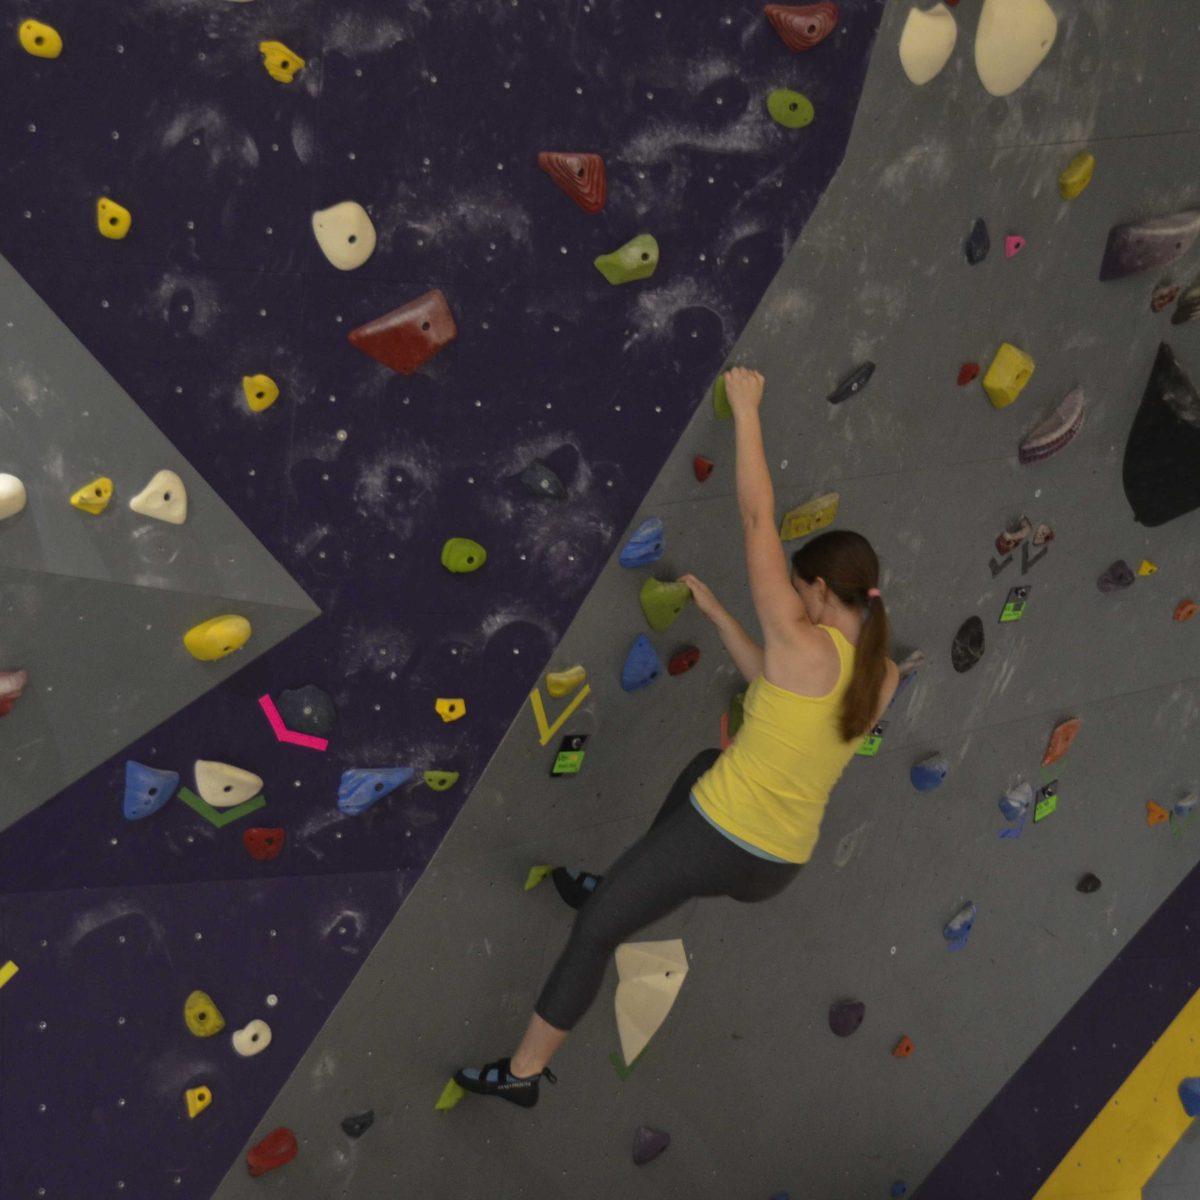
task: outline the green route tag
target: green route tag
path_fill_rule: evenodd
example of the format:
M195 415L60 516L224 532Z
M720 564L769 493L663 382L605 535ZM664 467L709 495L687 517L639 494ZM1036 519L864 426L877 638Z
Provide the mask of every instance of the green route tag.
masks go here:
M1021 585L1010 589L1003 609L999 619L1000 623L1008 623L1020 620L1024 614L1025 607L1031 590L1031 585Z

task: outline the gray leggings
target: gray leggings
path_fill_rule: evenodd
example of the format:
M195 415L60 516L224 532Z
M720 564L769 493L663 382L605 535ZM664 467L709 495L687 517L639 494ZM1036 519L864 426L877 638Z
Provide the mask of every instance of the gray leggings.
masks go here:
M537 1014L557 1030L570 1030L588 1010L600 988L609 958L618 946L646 926L667 915L692 898L726 896L742 902L764 901L780 893L798 875L801 865L779 863L757 857L729 840L697 813L690 802L691 788L719 757L720 750L703 750L682 770L648 832L619 858L578 913L569 941L551 973L535 1006Z

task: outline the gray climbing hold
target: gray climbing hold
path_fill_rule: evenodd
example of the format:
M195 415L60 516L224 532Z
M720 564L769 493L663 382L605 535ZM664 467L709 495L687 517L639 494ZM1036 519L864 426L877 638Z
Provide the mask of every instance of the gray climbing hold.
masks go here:
M639 1166L647 1164L666 1150L670 1143L670 1134L643 1125L636 1130L632 1153L634 1164Z
M956 633L951 646L952 664L956 672L965 673L978 663L983 656L985 644L983 622L978 616L973 616L965 621Z
M919 791L929 791L938 788L944 781L948 772L948 763L944 757L938 754L932 754L913 765L910 771L910 780L913 786Z
M1100 281L1117 279L1171 263L1187 252L1200 234L1200 210L1187 210L1166 216L1114 226L1110 232L1099 274Z
M948 948L953 951L961 950L966 944L974 924L977 913L976 905L968 900L945 926L943 930L943 936L949 944Z
M990 238L985 219L981 217L976 220L964 245L964 252L969 264L976 265L986 259L990 249Z
M827 396L827 401L831 404L839 404L852 397L864 388L876 369L874 362L866 361L857 367L839 383L832 393Z
M371 1127L375 1119L375 1114L373 1110L367 1110L363 1113L349 1115L341 1121L341 1128L348 1136L356 1139L360 1137Z
M567 496L567 489L554 471L540 460L535 460L520 474L520 483L532 494L541 498L562 499Z
M1117 560L1108 567L1097 579L1097 586L1102 593L1109 593L1127 588L1133 584L1136 578L1133 571L1124 560Z
M1036 426L1019 445L1019 460L1023 465L1041 461L1055 454L1069 444L1081 430L1084 420L1084 393L1081 386L1071 390L1051 414Z
M276 707L288 730L326 738L336 722L337 710L331 697L318 686L310 684L296 689L283 690L276 701Z
M861 1025L865 1016L865 1003L855 1000L844 999L835 1002L831 1005L828 1016L829 1027L836 1036L844 1038L853 1035Z
M123 815L128 820L140 820L156 813L166 805L175 793L180 781L178 772L158 769L130 760L125 764L125 786L123 802Z
M410 780L414 774L414 769L397 767L377 769L350 769L344 772L339 783L337 808L346 815L356 815L360 814Z
M1034 792L1032 785L1027 781L1019 784L1005 792L999 801L999 808L1006 821L1013 822L1020 820L1027 814L1033 802Z
M662 557L665 547L664 525L660 518L654 517L645 520L636 528L621 551L619 557L620 566L631 568L649 565L657 561Z
M624 691L631 692L646 686L653 682L662 672L662 665L653 646L645 635L638 635L626 657L621 676L621 685Z
M1178 818L1186 818L1191 816L1200 803L1200 792L1192 790L1175 802L1172 808L1173 815Z

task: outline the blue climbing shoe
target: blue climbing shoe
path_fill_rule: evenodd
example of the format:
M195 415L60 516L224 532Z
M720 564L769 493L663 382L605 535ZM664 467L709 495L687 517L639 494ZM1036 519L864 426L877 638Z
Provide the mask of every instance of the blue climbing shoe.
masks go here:
M539 1093L539 1081L543 1076L551 1083L556 1083L556 1077L548 1067L532 1077L516 1077L510 1071L510 1058L504 1058L479 1068L462 1068L454 1074L454 1081L466 1091L482 1095L497 1096L525 1108L532 1108L537 1104Z
M577 910L582 907L602 882L602 877L587 872L558 867L551 874L552 881L561 899L570 907Z

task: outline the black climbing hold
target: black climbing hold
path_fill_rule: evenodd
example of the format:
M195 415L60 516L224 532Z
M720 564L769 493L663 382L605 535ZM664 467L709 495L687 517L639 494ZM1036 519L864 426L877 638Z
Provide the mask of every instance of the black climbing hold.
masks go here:
M1097 586L1102 593L1108 593L1126 588L1132 585L1136 578L1132 570L1124 560L1117 560L1108 567L1097 579Z
M1158 526L1200 507L1200 395L1165 342L1160 347L1126 443L1123 467L1123 486L1137 522L1147 526Z
M567 497L567 489L554 471L540 460L535 460L521 474L520 481L531 494L544 498L561 499Z
M980 661L984 652L984 630L981 618L974 616L963 623L955 635L951 649L952 665L959 674L968 671Z
M667 1149L670 1143L670 1134L643 1125L636 1130L633 1148L633 1160L636 1165L644 1165L657 1157Z
M829 1025L832 1032L839 1037L849 1037L860 1027L865 1015L865 1005L862 1001L850 1000L839 1000L832 1004L829 1011Z
M361 1113L348 1116L341 1121L341 1128L349 1137L358 1138L370 1128L376 1118L373 1109Z
M276 703L276 707L287 728L293 731L327 738L337 720L337 710L330 696L320 688L312 684L295 689L281 691Z
M1102 885L1100 879L1095 875L1089 872L1083 875L1078 882L1076 886L1076 890L1082 893L1087 894L1093 893L1099 890Z
M964 245L964 252L968 262L972 265L976 265L986 258L990 249L990 238L985 220L981 217L976 220Z
M838 384L834 391L827 396L828 403L839 404L855 395L864 388L876 369L874 363L870 361L865 361L857 367Z

